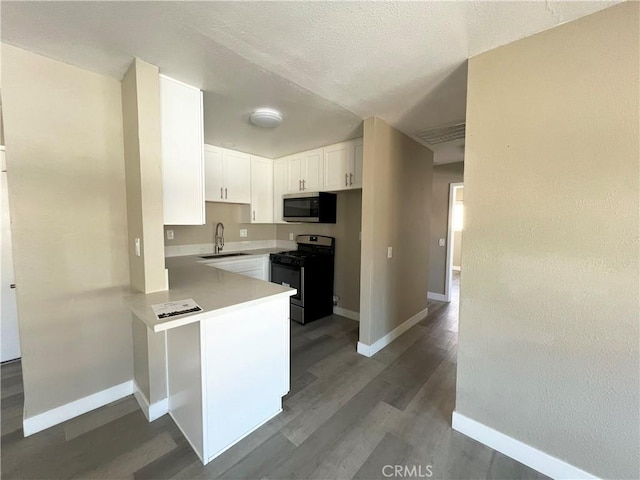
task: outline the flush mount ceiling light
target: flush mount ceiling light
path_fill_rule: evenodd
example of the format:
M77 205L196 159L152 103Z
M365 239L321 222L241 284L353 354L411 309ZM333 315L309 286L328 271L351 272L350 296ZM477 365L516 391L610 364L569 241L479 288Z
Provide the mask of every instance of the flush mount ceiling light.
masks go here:
M260 127L267 128L273 128L279 126L282 122L282 118L281 114L277 110L266 108L260 108L253 112L250 117L251 122L256 125Z

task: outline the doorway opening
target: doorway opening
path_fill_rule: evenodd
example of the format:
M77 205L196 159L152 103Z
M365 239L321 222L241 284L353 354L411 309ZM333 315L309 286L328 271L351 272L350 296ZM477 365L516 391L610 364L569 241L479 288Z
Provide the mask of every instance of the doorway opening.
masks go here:
M449 194L449 201L446 262L445 289L445 302L458 301L461 268L462 234L464 223L464 183L450 183Z

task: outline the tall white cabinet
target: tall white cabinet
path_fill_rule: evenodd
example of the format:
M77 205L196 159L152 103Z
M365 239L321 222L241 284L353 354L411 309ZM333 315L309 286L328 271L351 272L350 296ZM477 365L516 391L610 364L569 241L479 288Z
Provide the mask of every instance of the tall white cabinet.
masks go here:
M202 92L198 89L161 75L160 80L161 136L164 225L203 225L205 221L203 145L203 119Z

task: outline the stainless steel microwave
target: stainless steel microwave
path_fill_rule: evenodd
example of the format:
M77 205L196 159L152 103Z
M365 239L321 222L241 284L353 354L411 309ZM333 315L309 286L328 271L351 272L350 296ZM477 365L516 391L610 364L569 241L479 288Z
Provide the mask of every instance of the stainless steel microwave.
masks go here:
M336 223L336 194L324 192L307 192L283 195L283 220L291 222L330 223Z

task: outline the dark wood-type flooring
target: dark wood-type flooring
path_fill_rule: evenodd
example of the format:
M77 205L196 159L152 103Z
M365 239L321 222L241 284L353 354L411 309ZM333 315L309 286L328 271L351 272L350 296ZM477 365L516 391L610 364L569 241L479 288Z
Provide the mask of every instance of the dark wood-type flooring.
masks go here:
M443 479L496 479L545 478L536 472L452 430L450 424L455 397L457 328L457 301L450 304L430 301L429 316L370 359L357 354L358 323L339 316L331 316L304 326L291 323L291 391L285 400L283 412L206 466L202 465L168 415L149 424L131 396L27 438L22 433L22 379L20 361L2 365L1 442L2 479L68 478L139 479L384 479L391 470L384 465L415 467L414 477Z

